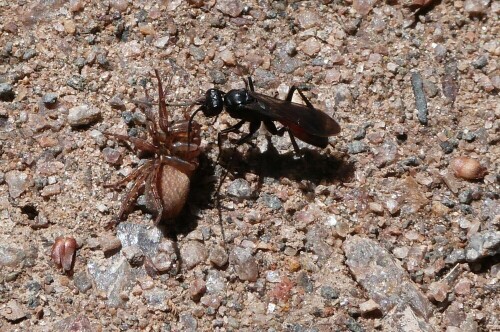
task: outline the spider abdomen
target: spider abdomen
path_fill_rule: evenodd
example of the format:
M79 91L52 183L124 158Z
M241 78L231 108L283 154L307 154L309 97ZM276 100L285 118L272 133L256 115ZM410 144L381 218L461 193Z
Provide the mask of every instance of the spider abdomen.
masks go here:
M157 182L158 193L163 209L161 219L164 220L168 220L176 218L182 210L187 200L190 186L190 177L183 172L172 166L167 165L163 165L159 171ZM152 189L153 183L147 182L145 187L146 209L158 214L157 207L154 202L155 199L152 193Z

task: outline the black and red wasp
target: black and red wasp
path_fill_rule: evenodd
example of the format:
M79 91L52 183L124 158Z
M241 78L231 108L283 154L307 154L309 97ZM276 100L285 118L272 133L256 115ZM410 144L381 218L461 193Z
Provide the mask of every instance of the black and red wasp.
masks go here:
M289 133L294 150L300 153L295 137L316 147L325 148L328 144L328 137L338 134L341 129L339 124L327 114L315 108L298 87L294 86L290 88L286 99L282 100L256 92L251 77L245 80L245 89L233 89L226 93L218 89L213 88L206 91L205 96L197 100L192 104L201 106L190 116L189 124L191 124L196 114L201 111L207 117L218 116L225 108L230 116L241 120L234 125L219 132L218 137L219 150L221 146L221 136L229 133L238 131L245 123L249 121L249 132L237 141L238 146L249 139L260 127L263 122L269 132L274 135L283 135L285 131ZM292 98L295 91L299 93L305 105L292 102ZM273 121L281 123L283 127L277 128ZM191 125L189 125L188 135L189 137Z

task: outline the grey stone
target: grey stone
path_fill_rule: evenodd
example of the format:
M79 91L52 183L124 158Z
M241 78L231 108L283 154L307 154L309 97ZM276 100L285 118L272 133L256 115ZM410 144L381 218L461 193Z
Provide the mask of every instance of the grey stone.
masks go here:
M88 275L86 271L83 271L76 274L75 273L74 280L74 284L78 289L81 293L85 293L90 289L92 288L92 282Z
M163 237L161 232L158 228L154 227L150 227L150 225L137 224L126 222L121 222L117 227L116 235L120 240L124 247L136 245L143 251L145 255L152 257L157 253L159 249L160 243Z
M361 141L355 141L348 144L348 152L351 154L357 154L362 153L368 151L368 147L367 144Z
M500 253L500 231L487 230L476 234L472 235L465 250L467 263L478 261L478 260L488 256L492 256L496 255Z
M0 83L0 100L3 101L11 101L14 99L15 95L12 84L6 83Z
M388 251L380 246L373 240L363 238L359 236L354 236L349 238L344 242L343 247L347 259L346 263L350 269L358 283L360 283L367 292L369 297L379 304L384 315L390 312L396 312L401 313L408 309L416 316L418 321L422 321L423 325L427 323L432 311L432 307L429 301L409 277L407 273L400 265L396 264Z
M37 53L36 52L34 49L27 49L23 54L22 59L25 61L27 61L36 56Z
M78 75L74 75L68 79L66 83L67 83L67 85L77 90L82 91L84 90L85 86L85 79L82 77Z
M244 179L240 178L239 178L235 180L229 185L227 190L228 194L239 199L246 199L250 198L252 194L252 190L250 185L249 182Z
M339 296L339 291L330 286L322 286L320 289L320 293L322 297L328 300L334 300L338 298Z
M206 284L207 292L211 294L222 293L226 292L226 285L227 281L225 277L224 276L223 272L216 270L209 270L206 277Z
M5 180L8 186L10 196L13 198L18 198L28 187L28 175L25 173L17 170L13 170L5 173Z
M465 253L465 249L464 249L458 248L460 249L454 249L445 259L445 263L453 265L457 263L459 263L464 262L466 258Z
M50 106L54 105L57 101L58 97L58 95L54 93L47 93L42 97L42 101L46 106Z
M107 298L106 302L107 306L115 308L124 305L124 300L121 295L121 293L128 290L132 285L133 277L130 265L124 257L116 256L120 258L108 260L103 263L94 262L90 262L87 267L90 275L94 280L97 290L104 292Z
M471 15L482 15L486 13L487 12L490 1L491 0L466 0L463 6L464 6L464 10Z
M148 305L157 310L166 311L168 308L168 301L171 297L171 296L168 292L163 289L156 287L144 291L143 296L145 298Z
M279 198L275 195L264 193L263 193L261 197L261 198L265 205L274 210L277 210L281 208L281 202Z

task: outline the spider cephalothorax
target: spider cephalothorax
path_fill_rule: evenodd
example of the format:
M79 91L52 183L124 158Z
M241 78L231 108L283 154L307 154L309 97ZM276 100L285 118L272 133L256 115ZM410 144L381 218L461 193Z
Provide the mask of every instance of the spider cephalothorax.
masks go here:
M146 116L149 140L130 136L109 133L105 134L120 141L132 144L135 150L146 153L152 157L123 179L115 183L105 185L105 187L118 188L132 182L123 199L118 218L123 220L139 194L144 192L146 199L146 204L148 209L155 213L155 225L163 219L172 219L178 216L185 204L189 191L191 176L198 166L198 162L200 138L200 128L199 124L193 124L188 136L188 121L169 122L164 93L159 73L155 69L155 74L158 81L159 107L158 117L154 115L150 104L145 102L142 108ZM190 135L190 142L187 141Z

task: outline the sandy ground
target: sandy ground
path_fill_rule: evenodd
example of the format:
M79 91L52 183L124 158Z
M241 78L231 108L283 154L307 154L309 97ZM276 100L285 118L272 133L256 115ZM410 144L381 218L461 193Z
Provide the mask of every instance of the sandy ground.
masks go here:
M500 331L499 285L500 211L499 203L500 47L499 2L483 0L468 1L194 1L0 1L0 331L374 331ZM325 150L299 142L302 157L295 153L288 136L272 136L262 128L249 144L234 146L241 133L230 134L218 156L217 133L238 121L224 112L215 120L200 114L202 154L183 213L178 218L155 227L142 195L128 218L113 229L106 228L116 217L125 193L103 186L128 174L145 160L128 147L104 136L106 132L145 137L145 116L134 100L144 99L145 89L158 101L154 68L159 70L166 85L166 99L171 102L193 101L214 86L223 91L245 87L242 78L252 75L257 91L284 100L290 86L297 85L318 109L323 110L342 126L341 134L331 137ZM58 236L74 237L79 245L71 272L65 273L51 261L50 248ZM170 121L184 120L195 108L168 106ZM223 178L218 206L216 188Z

